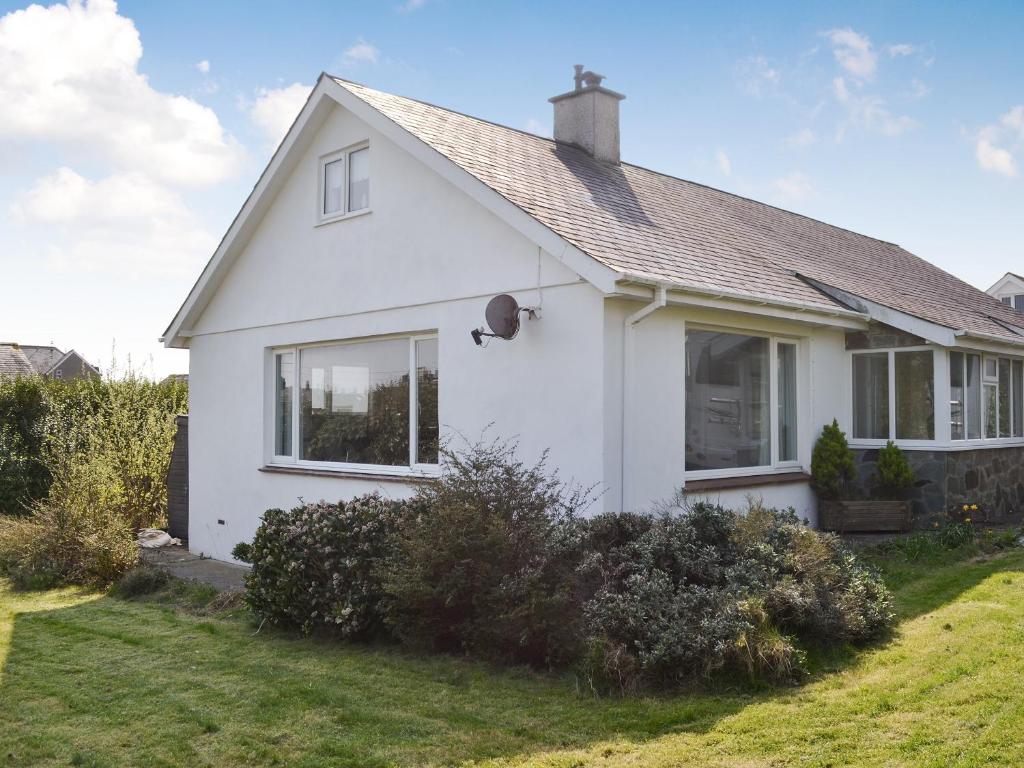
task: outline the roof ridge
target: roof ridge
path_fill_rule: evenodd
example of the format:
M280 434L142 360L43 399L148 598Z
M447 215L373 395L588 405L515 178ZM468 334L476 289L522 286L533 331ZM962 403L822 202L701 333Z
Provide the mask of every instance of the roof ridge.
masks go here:
M703 183L637 164L624 161L619 164L684 183L697 186L741 200L772 209L841 231L905 250L899 244L869 235L769 203ZM447 112L482 123L521 134L558 146L558 142L552 138L539 135L531 132L420 99L377 89L365 84L328 74L331 78L340 83L347 84ZM584 151L570 144L560 145L580 152Z

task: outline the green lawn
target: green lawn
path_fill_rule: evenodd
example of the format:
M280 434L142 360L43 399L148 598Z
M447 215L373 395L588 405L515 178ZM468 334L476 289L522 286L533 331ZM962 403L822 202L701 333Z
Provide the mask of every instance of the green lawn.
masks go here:
M897 635L882 647L826 662L817 678L803 687L771 691L724 691L639 700L597 700L576 692L573 679L494 670L452 659L417 659L390 651L353 648L261 630L236 616L212 617L154 602L131 602L69 590L16 594L0 581L0 766L350 766L487 764L525 766L777 766L1024 765L1024 551L982 559L890 568L902 618Z

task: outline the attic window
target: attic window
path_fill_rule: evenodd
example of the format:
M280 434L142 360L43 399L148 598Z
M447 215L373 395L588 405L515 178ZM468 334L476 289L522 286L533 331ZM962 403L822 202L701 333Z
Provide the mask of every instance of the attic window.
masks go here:
M319 170L318 221L322 223L369 210L369 149L365 144L336 152L320 158Z

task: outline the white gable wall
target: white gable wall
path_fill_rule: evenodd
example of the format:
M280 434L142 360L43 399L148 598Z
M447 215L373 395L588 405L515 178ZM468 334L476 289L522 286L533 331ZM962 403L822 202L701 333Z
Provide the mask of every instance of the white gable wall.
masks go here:
M235 543L250 539L264 509L294 505L300 498L338 500L371 490L398 496L412 492L408 484L391 481L260 472L268 458L269 351L271 347L417 331L439 332L440 419L443 435L477 437L491 423L488 436L519 439L522 457L532 461L546 448L563 478L600 486L603 466L603 299L598 291L413 158L338 107L326 121L193 328L190 350L190 547L226 560ZM371 150L371 213L316 227L318 157L369 138ZM542 303L541 320L527 321L515 341L492 340L485 349L474 346L468 331L482 324L487 299L500 292L512 292L523 306Z

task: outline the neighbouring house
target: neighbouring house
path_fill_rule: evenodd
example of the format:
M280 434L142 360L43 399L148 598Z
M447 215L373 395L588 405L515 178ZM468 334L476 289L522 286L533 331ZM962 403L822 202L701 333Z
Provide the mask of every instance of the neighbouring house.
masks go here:
M226 560L234 543L250 539L264 510L306 499L339 499L374 490L399 497L438 472L438 442L486 435L515 438L526 460L548 452L561 477L600 491L595 510L645 509L680 490L738 505L751 493L816 520L816 500L807 478L813 444L823 425L837 419L850 438L865 480L879 449L890 437L907 450L919 477L913 500L920 516L968 499L999 515L1024 504L1024 320L1007 305L895 245L732 194L623 162L619 158L619 94L604 87L599 76L577 69L574 89L555 97L552 140L324 74L163 337L165 345L190 349L190 543L194 549ZM486 306L497 295L510 294L524 310L515 339L470 336L484 325Z
M53 346L22 345L15 343L0 343L0 375L39 375L57 379L81 379L100 376L100 372L73 349L65 353Z
M1003 303L1012 307L1016 310L1024 312L1024 277L1008 271L1003 277L988 289L987 293L998 299Z

